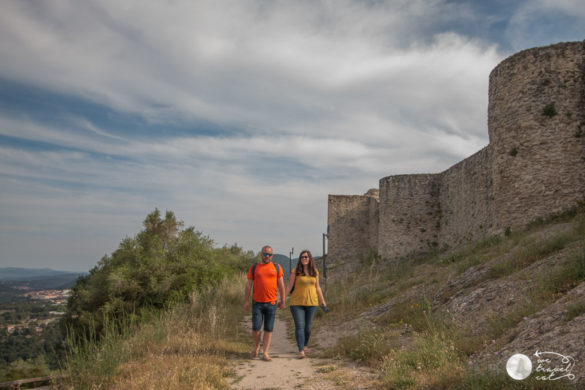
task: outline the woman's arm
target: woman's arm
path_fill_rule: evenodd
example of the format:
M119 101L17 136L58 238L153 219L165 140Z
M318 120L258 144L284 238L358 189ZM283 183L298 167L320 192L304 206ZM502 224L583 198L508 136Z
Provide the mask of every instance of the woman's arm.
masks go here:
M283 276L280 276L277 281L277 285L281 300L278 304L278 307L282 309L286 307L286 298L283 280Z
M294 285L295 280L296 276L295 272L291 272L288 283L286 289L284 299L286 299Z
M323 306L327 306L323 296L321 288L319 283L319 279L318 274L316 278L315 277L316 282L315 285L318 297L320 301Z

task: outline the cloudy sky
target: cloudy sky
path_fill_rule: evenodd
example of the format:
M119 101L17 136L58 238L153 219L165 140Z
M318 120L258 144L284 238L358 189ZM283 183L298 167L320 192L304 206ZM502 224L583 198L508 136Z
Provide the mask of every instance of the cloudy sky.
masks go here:
M487 94L489 73L503 58L523 49L585 38L585 8L580 0L452 0L323 0L272 1L260 0L182 0L154 1L2 0L0 18L0 266L43 267L86 272L104 255L114 251L122 239L139 233L145 216L156 208L173 211L186 224L213 238L217 246L236 244L257 252L267 242L280 254L307 247L320 256L322 233L326 231L327 194L361 194L378 185L379 178L393 174L441 172L487 145Z

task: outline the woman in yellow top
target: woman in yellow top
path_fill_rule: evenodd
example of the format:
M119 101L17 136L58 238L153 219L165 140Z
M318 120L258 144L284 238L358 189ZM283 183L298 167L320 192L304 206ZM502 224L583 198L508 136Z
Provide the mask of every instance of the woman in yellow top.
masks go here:
M304 358L308 352L307 347L311 332L311 327L313 319L320 301L322 305L326 307L326 303L323 296L319 283L318 273L311 252L307 250L303 250L300 255L295 271L291 273L285 294L287 297L294 286L290 301L290 308L295 324L295 335L299 351L299 358Z

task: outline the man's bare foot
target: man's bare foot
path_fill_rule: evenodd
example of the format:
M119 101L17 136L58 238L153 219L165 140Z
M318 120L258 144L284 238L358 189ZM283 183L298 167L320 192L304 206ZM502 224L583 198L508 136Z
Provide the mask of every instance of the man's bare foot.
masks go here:
M250 358L256 358L258 354L258 352L260 348L260 346L257 346L255 349L250 352Z
M306 356L304 349L303 351L300 351L299 354L298 358L301 359L305 358Z
M265 354L263 354L262 359L263 360L268 362L273 360L272 359L269 355Z
M308 357L309 351L307 347L306 347L305 346L303 351L306 357L307 355Z

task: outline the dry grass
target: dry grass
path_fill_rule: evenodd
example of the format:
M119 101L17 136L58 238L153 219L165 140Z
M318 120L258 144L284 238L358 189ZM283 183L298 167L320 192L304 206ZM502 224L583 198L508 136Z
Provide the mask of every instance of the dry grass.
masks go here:
M245 278L242 274L236 279L227 279L215 288L192 294L190 303L176 306L166 311L153 314L149 320L127 329L120 335L110 335L98 343L91 343L79 348L76 355L71 357L65 373L69 378L66 388L111 389L213 389L229 388L229 379L235 373L229 368L228 359L232 356L245 356L249 346L241 341L244 335L239 326L239 320L243 314L241 302Z
M224 361L221 357L213 356L198 356L179 354L167 356L162 353L150 353L141 360L128 363L121 367L121 372L115 382L109 388L114 389L185 389L189 388L198 389L210 389L227 388L226 376L230 374L224 367Z
M352 390L357 388L364 389L375 389L382 388L383 386L382 382L375 376L358 369L350 365L344 364L341 362L336 362L332 365L331 361L317 365L316 372L321 375L330 383L334 384L335 388L338 389Z

